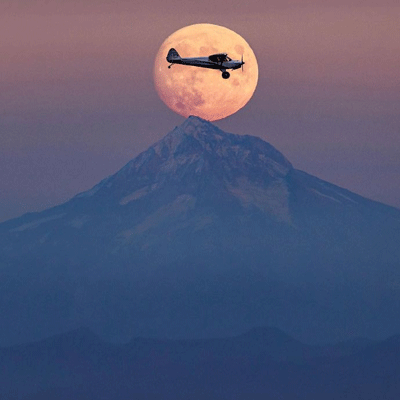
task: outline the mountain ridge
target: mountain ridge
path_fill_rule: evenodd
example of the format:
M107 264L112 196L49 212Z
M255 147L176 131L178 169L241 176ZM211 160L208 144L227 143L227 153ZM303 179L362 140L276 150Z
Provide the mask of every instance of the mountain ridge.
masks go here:
M0 349L0 367L4 373L0 376L0 394L1 398L22 400L39 399L57 400L72 398L79 400L96 398L120 400L128 398L153 399L195 398L228 399L265 398L266 393L272 399L308 399L323 398L372 399L384 394L386 399L397 399L399 386L397 377L400 370L399 334L380 342L369 342L350 347L339 344L327 346L310 346L297 341L278 329L265 327L259 327L236 337L201 340L168 340L135 338L125 344L106 343L87 329L80 329L33 343Z
M0 224L0 302L3 306L0 321L6 328L0 343L24 341L30 333L36 338L84 325L111 338L135 336L206 337L238 333L257 325L274 325L307 341L344 340L352 336L385 337L400 330L397 320L400 280L400 210L370 200L298 170L275 148L258 137L230 134L197 117L189 117L185 122L125 165L121 170L65 203L39 213L26 215ZM16 310L22 310L16 318Z

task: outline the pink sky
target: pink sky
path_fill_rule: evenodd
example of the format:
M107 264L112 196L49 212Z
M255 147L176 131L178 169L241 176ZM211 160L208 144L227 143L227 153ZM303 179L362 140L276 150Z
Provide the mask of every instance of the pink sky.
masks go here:
M329 8L316 1L263 1L231 2L157 1L136 3L131 1L33 1L3 1L0 10L0 141L0 221L27 211L41 209L65 200L119 169L126 162L182 121L159 100L153 86L152 71L155 54L165 38L177 29L193 23L208 22L225 26L239 33L248 41L257 56L260 72L258 88L253 98L245 108L233 116L216 124L230 132L259 135L276 147L298 168L366 196L400 207L400 10L395 1L371 1L331 2Z

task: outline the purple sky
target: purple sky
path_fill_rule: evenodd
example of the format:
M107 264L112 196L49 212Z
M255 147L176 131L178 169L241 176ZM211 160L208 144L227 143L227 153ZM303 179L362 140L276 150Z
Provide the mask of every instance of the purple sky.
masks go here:
M258 135L276 147L298 168L367 197L400 207L400 9L397 1L272 1L156 0L148 2L136 1L2 0L0 11L0 221L57 204L90 187L106 176L115 172L136 155L184 120L162 104L154 89L152 74L154 58L163 40L176 30L190 24L207 22L222 25L237 32L247 40L257 56L260 74L258 87L252 100L238 113L215 124L228 132Z

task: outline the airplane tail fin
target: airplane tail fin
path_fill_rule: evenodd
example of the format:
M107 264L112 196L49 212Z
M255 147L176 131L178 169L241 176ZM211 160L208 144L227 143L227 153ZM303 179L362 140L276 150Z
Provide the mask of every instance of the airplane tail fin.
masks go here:
M178 53L174 48L171 48L168 53L167 57L167 61L170 62L174 62L172 61L177 60L181 58Z

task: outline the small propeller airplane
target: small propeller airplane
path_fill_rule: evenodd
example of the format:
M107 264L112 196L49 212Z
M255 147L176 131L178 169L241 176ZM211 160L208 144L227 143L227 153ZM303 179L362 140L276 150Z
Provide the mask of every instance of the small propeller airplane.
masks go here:
M233 60L225 53L220 53L211 55L207 57L203 57L181 58L177 51L173 48L171 48L168 53L166 59L171 64L167 67L170 68L174 64L179 64L192 66L213 69L217 69L221 71L223 79L227 79L231 76L227 69L237 70L241 67L243 72L243 66L245 63L243 60L243 55L241 61L237 60Z

